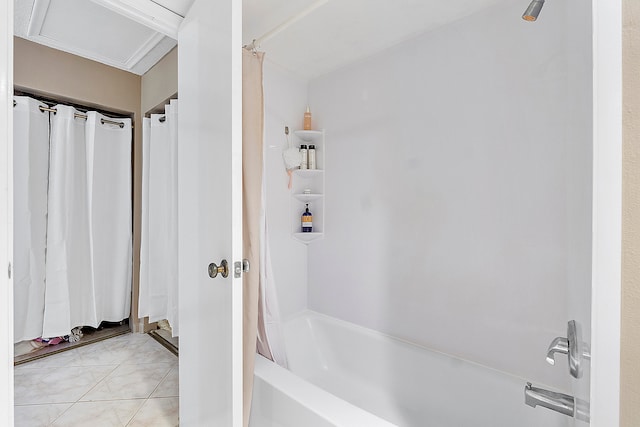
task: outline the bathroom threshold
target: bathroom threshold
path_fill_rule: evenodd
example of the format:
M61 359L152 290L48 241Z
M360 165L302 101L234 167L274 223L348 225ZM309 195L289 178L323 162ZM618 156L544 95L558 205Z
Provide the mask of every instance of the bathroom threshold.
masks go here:
M131 332L128 322L124 324L111 327L103 327L98 329L88 328L83 328L83 337L78 341L73 343L66 342L56 345L49 346L34 350L27 353L14 356L14 366L16 366L55 354L74 349L86 345L101 341Z

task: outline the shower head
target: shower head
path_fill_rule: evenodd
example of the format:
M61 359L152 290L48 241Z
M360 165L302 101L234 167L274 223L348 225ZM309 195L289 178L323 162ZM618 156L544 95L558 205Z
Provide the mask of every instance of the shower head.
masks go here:
M537 20L539 14L544 4L544 0L532 0L530 4L527 8L522 17L524 20L532 22Z

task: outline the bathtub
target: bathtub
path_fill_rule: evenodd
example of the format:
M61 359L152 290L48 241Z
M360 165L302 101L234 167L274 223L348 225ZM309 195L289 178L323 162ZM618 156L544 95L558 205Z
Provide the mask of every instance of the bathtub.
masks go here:
M250 427L327 427L332 426L359 427L408 426L431 427L541 427L569 426L571 419L543 408L531 408L525 405L523 392L525 380L504 373L410 344L362 327L310 311L306 311L285 323L283 329L289 363L289 371L260 356L256 359L251 420Z

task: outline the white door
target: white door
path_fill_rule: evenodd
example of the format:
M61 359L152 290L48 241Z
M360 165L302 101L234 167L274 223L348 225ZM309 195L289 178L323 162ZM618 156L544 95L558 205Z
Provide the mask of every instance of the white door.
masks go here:
M181 25L178 35L178 85L180 104L178 161L179 275L180 357L179 365L180 385L180 426L242 426L242 279L234 276L233 263L242 259L241 114L241 69L240 2L229 0L196 0ZM228 277L209 278L208 267L210 263L220 264L225 259L230 269Z
M13 235L12 214L13 210L12 195L12 185L13 163L12 159L13 125L12 107L13 85L13 0L0 0L0 290L0 341L4 347L0 352L0 415L0 425L13 425L13 291L13 282L7 272L8 266L12 259Z

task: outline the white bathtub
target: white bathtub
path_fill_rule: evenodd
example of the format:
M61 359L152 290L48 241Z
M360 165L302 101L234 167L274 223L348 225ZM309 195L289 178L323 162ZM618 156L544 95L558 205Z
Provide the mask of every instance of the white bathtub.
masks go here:
M445 427L557 427L570 425L570 418L539 407L535 409L525 405L523 391L526 380L410 344L355 325L313 312L307 311L283 325L290 371L257 355L250 427L276 426L281 427L325 427L330 426L361 427L394 426Z

